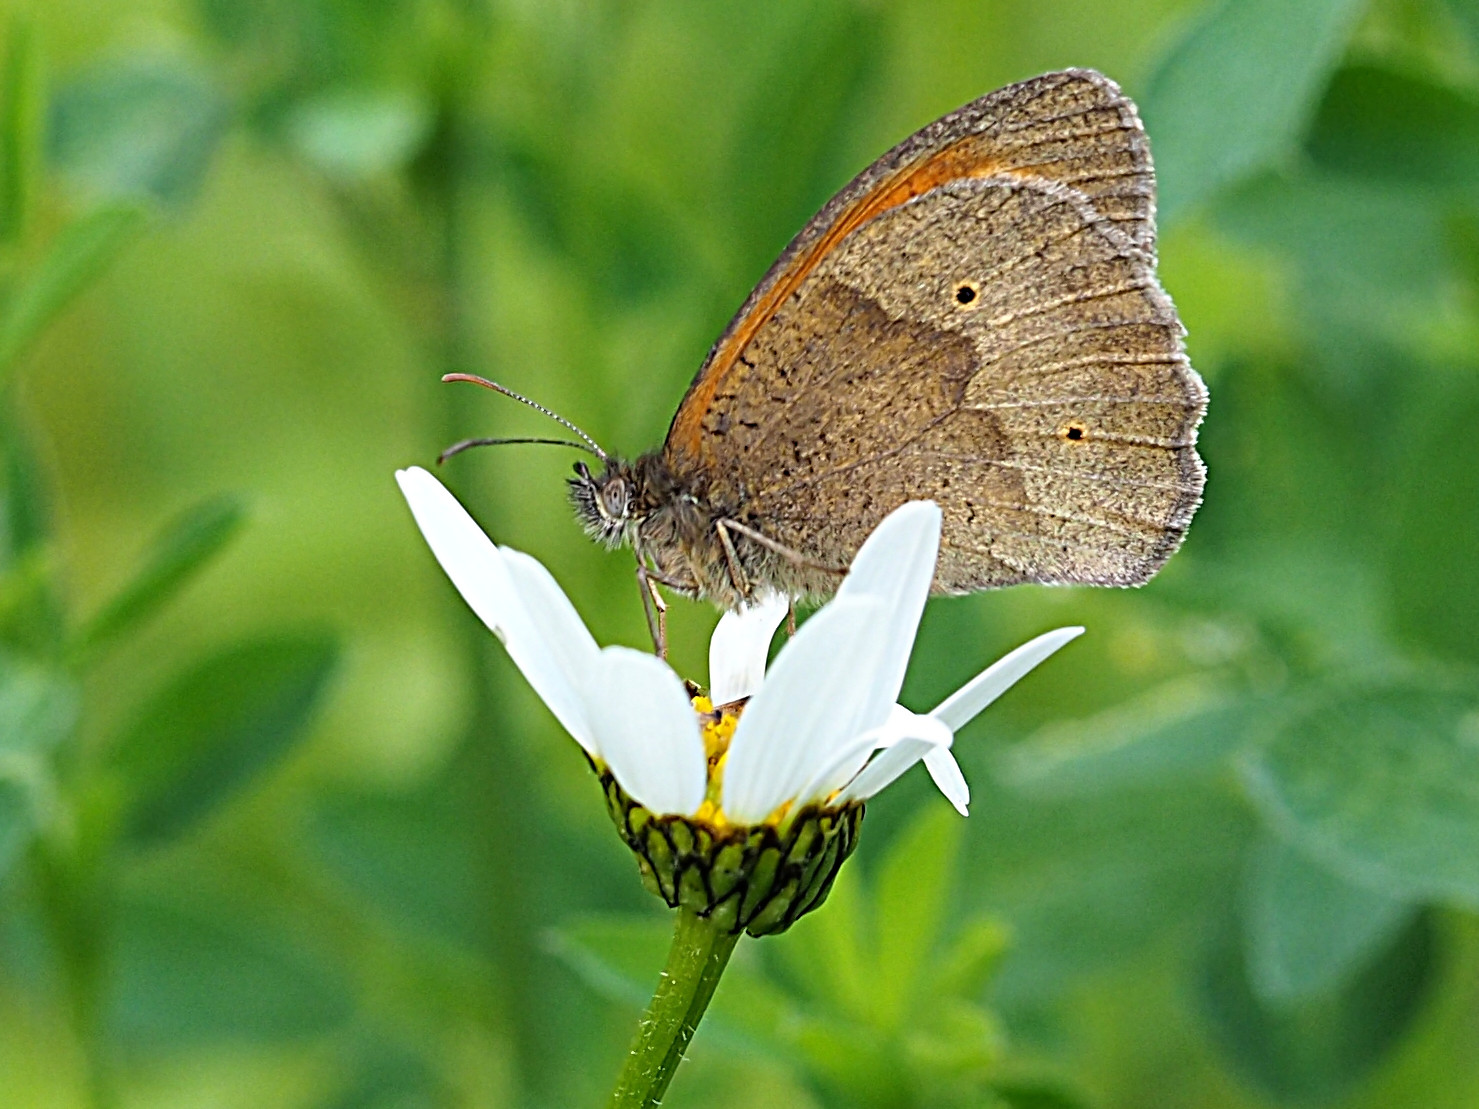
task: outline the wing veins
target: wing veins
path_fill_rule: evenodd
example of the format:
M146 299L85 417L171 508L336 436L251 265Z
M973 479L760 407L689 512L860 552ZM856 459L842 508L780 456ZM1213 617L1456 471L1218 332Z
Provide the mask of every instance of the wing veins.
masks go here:
M1000 327L1054 311L1061 308L1132 292L1147 290L1155 286L1154 279L1143 276L1129 282L1103 289L1085 290L1078 291L1020 312L1006 313L988 320L987 325L991 327Z
M1100 528L1115 534L1133 538L1144 538L1145 533L1132 528L1119 525L1098 517L1076 513L1056 511L1034 504L1016 504L994 501L971 501L973 505L1027 514ZM1162 525L1129 514L1115 513L1126 519L1142 524L1152 532L1162 531ZM1044 537L1052 540L1060 537Z
M988 459L939 451L924 451L920 453L958 461L964 461L996 467L1072 478L1076 480L1095 481L1117 486L1143 488L1169 492L1184 493L1186 488L1180 484L1129 479L1107 474L1084 473L1063 467L1039 466L1007 460Z
M1120 319L1082 325L1022 340L1011 346L982 357L979 364L983 368L1034 346L1048 343L1081 333L1126 327L1149 326L1165 326L1164 322L1130 319ZM1174 361L1185 362L1185 354L1179 354L1174 357Z
M1176 439L1162 439L1144 436L1133 436L1116 433L1096 433L1085 436L1082 442L1108 442L1126 446L1148 448L1176 450L1194 446L1194 440ZM1029 430L1015 433L1022 435L1030 435L1046 438L1060 438L1059 433L1050 431Z
M1091 395L1046 399L1010 401L995 403L978 403L962 405L960 410L977 411L989 411L1009 409L1047 407L1077 403L1153 404L1178 405L1190 408L1197 405L1184 397Z

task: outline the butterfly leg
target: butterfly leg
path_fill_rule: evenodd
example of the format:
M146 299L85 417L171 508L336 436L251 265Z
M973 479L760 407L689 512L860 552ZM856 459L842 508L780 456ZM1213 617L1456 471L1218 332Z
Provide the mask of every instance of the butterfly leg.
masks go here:
M686 595L695 595L698 587L694 580L685 581L662 573L650 567L639 558L636 573L651 636L653 640L655 652L659 658L665 658L666 646L666 619L667 605L656 586L662 585Z
M730 521L721 520L716 523L716 530L723 550L730 579L736 590L742 598L748 599L750 595L750 585L739 562L738 555L728 528Z
M644 613L646 617L656 656L661 659L666 659L666 616L667 606L657 589L658 580L640 560L635 570L643 603Z
M804 555L735 520L726 519L719 522L721 536L725 535L726 530L734 531L775 552L797 565L843 577L847 572L847 568L829 566L811 559ZM732 548L726 538L726 548Z
M787 631L788 637L795 637L797 629L795 602L793 598L788 604L787 625Z

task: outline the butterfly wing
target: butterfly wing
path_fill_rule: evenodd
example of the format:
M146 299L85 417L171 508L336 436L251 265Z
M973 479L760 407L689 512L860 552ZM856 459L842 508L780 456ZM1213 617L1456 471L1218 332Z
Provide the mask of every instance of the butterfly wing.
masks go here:
M881 516L907 499L936 499L946 514L937 589L961 591L1026 581L1132 584L1146 580L1177 546L1200 499L1204 471L1193 447L1206 393L1183 355L1180 323L1154 275L1153 177L1146 141L1131 103L1100 74L1069 70L1000 90L923 129L860 175L801 232L718 342L675 416L663 455L714 506L818 563L845 564Z

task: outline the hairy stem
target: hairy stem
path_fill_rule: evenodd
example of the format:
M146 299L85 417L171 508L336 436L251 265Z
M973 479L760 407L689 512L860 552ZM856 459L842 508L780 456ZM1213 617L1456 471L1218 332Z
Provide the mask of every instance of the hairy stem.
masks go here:
M714 993L739 936L719 929L710 920L682 907L677 912L672 945L655 994L643 1018L609 1102L610 1109L649 1109L659 1104Z

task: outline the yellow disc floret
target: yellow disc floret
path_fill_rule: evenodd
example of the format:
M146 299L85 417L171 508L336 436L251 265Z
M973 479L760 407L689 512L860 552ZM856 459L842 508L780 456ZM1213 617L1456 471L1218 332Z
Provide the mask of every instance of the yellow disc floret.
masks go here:
M724 706L724 710L716 710L708 697L699 696L692 698L692 705L700 720L701 732L707 759L707 785L704 802L695 818L721 828L728 825L720 806L724 768L729 746L736 730L743 704Z

